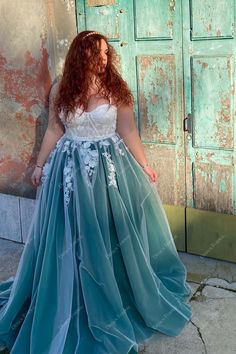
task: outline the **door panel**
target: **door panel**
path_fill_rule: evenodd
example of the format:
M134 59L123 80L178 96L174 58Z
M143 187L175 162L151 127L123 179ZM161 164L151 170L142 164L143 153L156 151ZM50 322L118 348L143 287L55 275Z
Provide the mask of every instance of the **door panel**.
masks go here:
M222 0L218 1L210 0L190 0L191 8L191 36L192 40L210 39L229 38L233 38L234 30L234 0ZM188 9L189 5L188 3L184 2L184 6Z
M189 114L192 119L189 130L185 135L186 161L187 209L186 213L187 251L193 253L221 259L236 261L236 212L235 203L236 199L235 168L235 79L235 44L234 32L235 6L234 1L192 0L189 7L189 1L183 0L183 44L185 117Z
M151 0L147 1L139 0L135 0L134 3L134 18L135 36L136 40L173 39L173 16L174 4L173 0L171 6L169 1L162 2L164 0Z
M176 144L176 123L175 119L176 107L176 74L175 59L174 55L161 55L157 56L147 55L137 56L137 67L138 77L140 106L139 106L142 118L141 123L141 134L144 141L151 143L153 142L158 143Z
M228 149L233 150L233 130L234 118L233 111L234 107L233 96L233 60L232 56L194 56L191 59L192 98L192 111L194 120L193 143L194 147L214 149Z

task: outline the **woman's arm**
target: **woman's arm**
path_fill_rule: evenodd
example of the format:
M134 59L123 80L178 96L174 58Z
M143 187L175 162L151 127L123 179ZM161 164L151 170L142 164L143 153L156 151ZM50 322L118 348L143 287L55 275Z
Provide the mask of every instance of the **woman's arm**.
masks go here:
M49 109L48 126L44 135L40 150L38 154L36 166L31 176L31 180L34 186L38 186L40 183L40 178L42 174L42 170L43 166L49 155L51 151L55 146L60 137L64 134L65 130L64 126L60 119L57 115L54 108L54 99L56 95L58 88L59 83L55 83L50 91L49 102Z
M141 141L138 130L136 126L134 114L132 107L123 105L123 106L118 107L117 116L117 125L116 129L119 134L122 138L129 149L137 161L141 166L145 166L147 164L147 160L145 155Z
M48 157L51 150L55 147L56 143L63 134L64 134L65 130L64 126L60 119L55 112L54 107L54 99L56 95L59 83L55 83L57 84L54 84L51 90L49 98L49 109L48 126L45 133L41 146L38 156L36 165L43 166Z
M143 169L149 176L154 183L157 179L157 174L155 170L149 165L146 157L144 151L135 120L134 112L132 107L128 106L120 105L117 110L117 121L116 130L121 137L136 160L142 167Z

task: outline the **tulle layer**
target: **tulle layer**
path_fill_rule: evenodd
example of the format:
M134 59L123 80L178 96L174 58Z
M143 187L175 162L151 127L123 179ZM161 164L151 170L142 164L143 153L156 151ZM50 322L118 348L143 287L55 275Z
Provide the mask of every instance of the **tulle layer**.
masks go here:
M96 141L83 141L63 135L48 158L37 197L34 215L16 275L0 283L0 343L7 345L12 354L116 354L138 353L138 344L159 331L171 336L177 336L188 322L192 314L190 305L186 301L192 291L186 280L186 269L178 255L162 205L160 198L153 185L120 137L117 133L110 137Z

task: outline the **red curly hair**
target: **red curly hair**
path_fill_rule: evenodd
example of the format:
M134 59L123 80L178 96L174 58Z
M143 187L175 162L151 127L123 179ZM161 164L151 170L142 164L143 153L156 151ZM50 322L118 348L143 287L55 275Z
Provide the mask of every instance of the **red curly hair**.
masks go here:
M67 116L69 112L74 112L76 107L82 107L85 111L88 106L88 90L91 84L90 68L92 67L94 72L96 72L96 78L100 83L99 92L103 97L108 99L111 96L115 105L119 106L121 104L133 105L134 99L132 94L126 82L124 81L116 68L116 64L118 63L118 57L114 48L108 42L107 37L97 32L91 33L95 31L81 31L73 40L67 54L65 61L63 73L55 100L55 107L58 115L62 108L66 116ZM102 59L100 53L100 48L102 38L106 43L108 48L106 69L102 72L100 70L102 63ZM89 57L88 53L92 53Z

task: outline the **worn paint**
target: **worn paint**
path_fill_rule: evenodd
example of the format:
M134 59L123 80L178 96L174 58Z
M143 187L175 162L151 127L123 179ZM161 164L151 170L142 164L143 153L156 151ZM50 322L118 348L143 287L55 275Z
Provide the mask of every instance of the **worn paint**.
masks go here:
M204 35L200 44L204 49L204 55L195 54L194 50L190 53L191 56L190 65L191 87L185 84L187 89L191 92L191 110L193 118L193 127L192 134L187 134L187 161L192 164L192 169L186 170L187 182L187 205L198 209L211 211L228 214L235 214L236 210L235 205L236 192L235 185L235 173L234 158L235 154L234 107L235 98L234 85L235 78L234 73L234 59L232 54L222 54L221 51L224 46L224 41L220 45L213 41L212 44L204 44ZM196 14L195 19L195 26L197 21L202 21ZM207 239L207 232L205 236Z
M202 1L196 0L192 0L190 3L191 5L192 31L191 31L193 39L208 38L233 38L234 30L234 0L224 0L218 1L206 0Z
M101 6L91 4L86 10L86 19L87 29L91 30L95 30L102 33L106 34L108 38L112 39L116 39L120 38L120 18L121 14L120 11L120 7L114 1L108 6ZM99 17L100 21L97 21Z
M87 6L93 7L98 6L113 5L118 1L116 0L87 0Z
M46 100L51 83L51 77L48 68L48 53L46 48L41 47L40 51L42 56L38 59L35 59L30 52L31 51L26 51L24 56L25 60L24 66L20 68L16 68L6 61L8 60L2 56L0 62L0 72L3 83L4 90L4 94L11 97L16 102L20 104L25 111L30 112L33 105L38 104Z
M12 193L16 187L19 194L24 195L25 189L29 193L29 186L32 190L32 185L29 179L30 170L38 149L38 144L42 138L43 130L39 127L47 122L42 121L46 108L48 95L52 82L48 67L48 51L44 46L44 40L39 50L41 56L35 59L29 49L24 52L24 65L19 67L14 66L5 56L1 55L0 64L1 89L6 102L10 104L6 112L6 115L2 116L2 122L5 122L1 135L4 147L1 151L0 173L2 177L1 182L1 188L6 193ZM39 116L34 116L37 111L41 112ZM37 134L35 143L35 130ZM10 155L7 151L11 151ZM39 108L35 109L36 105Z
M173 39L173 1L152 0L147 1L139 0L135 0L134 3L135 31L135 35L136 39L147 39L147 40L156 38L161 39Z
M159 55L157 56L142 56L138 57L138 65L140 98L141 126L141 130L142 138L146 141L153 142L153 141L161 143L175 143L175 122L174 115L176 111L176 103L175 99L176 97L175 66L174 55Z
M219 192L225 193L227 191L226 187L226 183L225 180L221 180L220 183L219 188Z
M196 159L194 166L194 195L195 207L198 209L205 209L218 212L233 214L233 201L232 197L233 177L233 170L231 166L226 166L217 164L210 160L208 163L200 161L200 159Z
M158 182L157 189L161 196L163 203L174 205L176 201L176 197L178 200L178 192L177 188L178 184L175 181L175 170L176 172L175 156L171 150L164 149L158 148L154 145L144 145L145 153L149 162L158 173ZM167 167L168 165L168 174L165 173Z
M234 122L233 117L233 103L232 84L233 80L232 61L232 57L224 55L222 56L209 56L201 57L197 56L192 58L192 97L193 105L192 110L194 121L194 127L193 134L194 146L207 148L233 148L233 126ZM212 87L212 82L214 82L214 87Z

